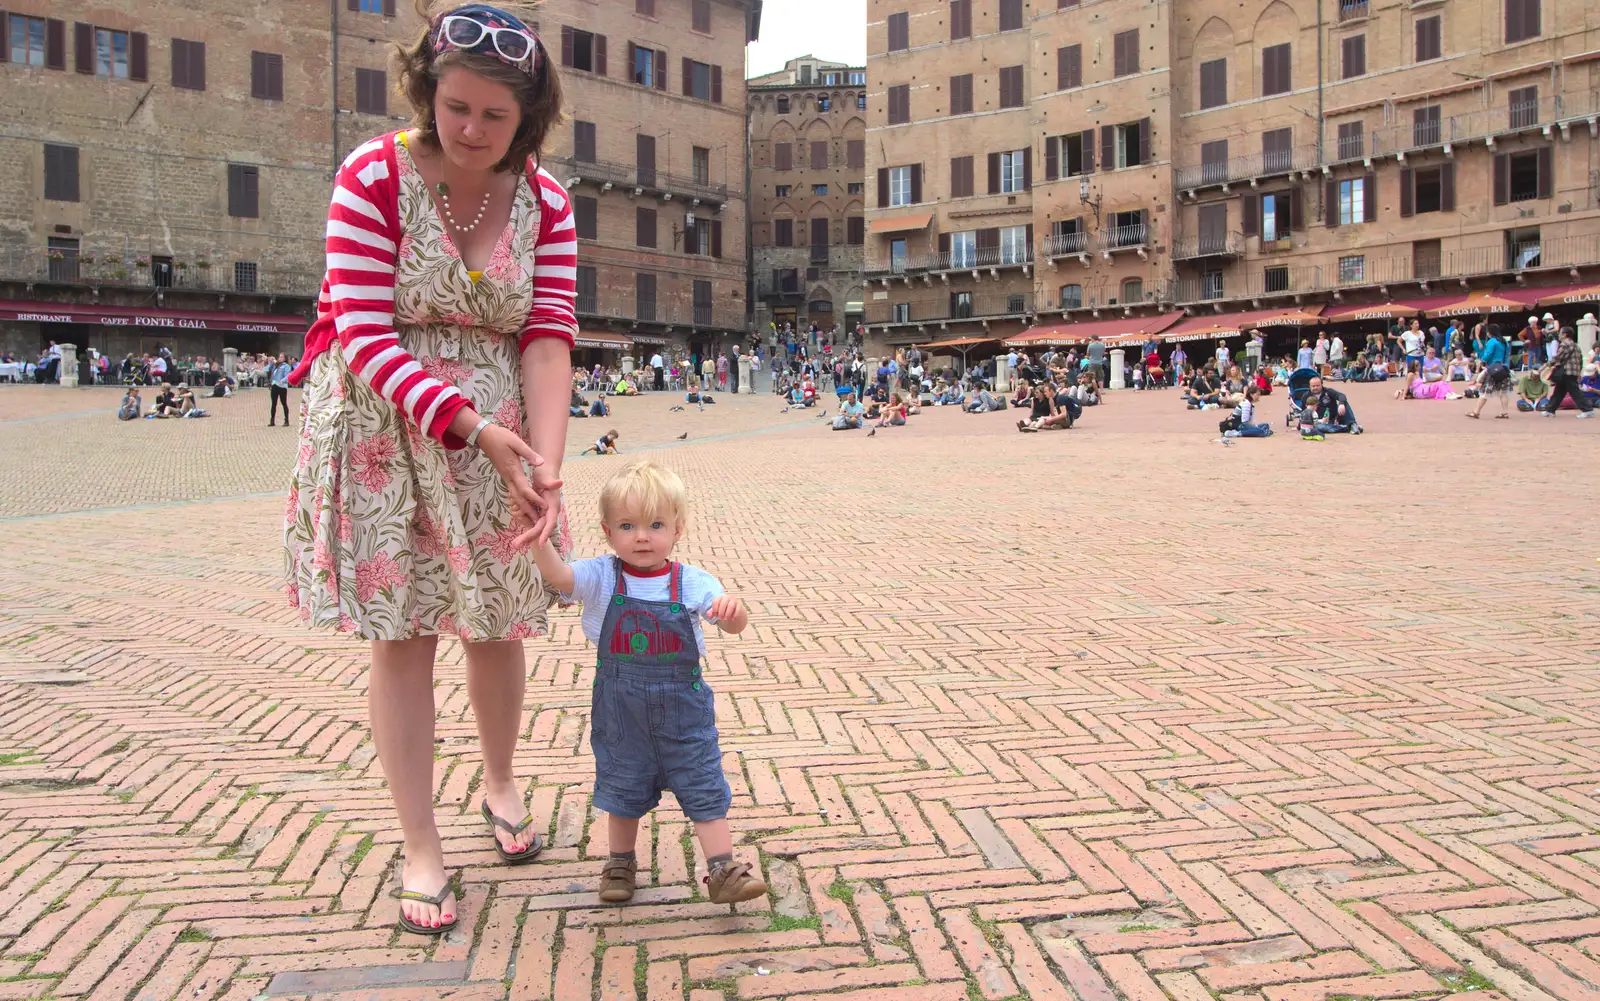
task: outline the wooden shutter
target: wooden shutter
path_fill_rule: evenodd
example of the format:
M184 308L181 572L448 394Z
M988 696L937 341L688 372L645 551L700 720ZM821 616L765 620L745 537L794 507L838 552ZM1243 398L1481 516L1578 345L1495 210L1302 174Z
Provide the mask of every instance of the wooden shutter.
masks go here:
M569 26L563 25L561 29L561 64L566 67L573 67L574 57L574 30Z
M1200 64L1200 105L1201 109L1215 107L1227 103L1226 90L1226 59L1217 59Z
M1050 136L1045 138L1044 168L1045 180L1056 180L1059 174L1059 141L1057 136Z
M175 88L188 88L188 63L187 50L188 42L178 39L172 39L170 44L171 62L171 85ZM0 28L0 47L4 46L3 28ZM0 12L0 25L8 19Z
M1415 24L1415 62L1421 62L1438 58L1441 52L1440 17L1434 16L1418 20Z
M269 99L282 101L284 95L283 72L283 57L279 54L269 54L267 60Z
M596 75L607 76L607 43L606 36L597 34L592 37L593 70Z
M962 172L962 158L950 158L949 188L951 197L965 197L965 193L961 190Z
M1349 78L1366 74L1365 43L1365 35L1358 35L1343 39L1342 45L1343 68L1342 77Z
M1493 204L1498 205L1504 205L1509 203L1509 154L1495 154L1493 165Z
M721 104L723 101L723 92L722 69L721 65L713 65L710 67L711 79L711 99L712 103Z
M1241 199L1242 221L1242 231L1245 236L1254 236L1260 233L1260 207L1259 196L1252 194L1245 194Z
M254 167L246 167L241 169L241 189L243 200L243 216L250 218L259 218L259 170Z
M636 83L642 82L638 79L638 65L637 54L639 47L634 43L630 41L627 45L625 72L625 77Z
M347 0L346 6L346 10L350 12L360 12L360 0Z
M1455 212L1455 162L1445 162L1440 167L1440 207L1442 212Z
M1220 248L1226 236L1226 202L1200 206L1198 213L1199 233L1202 252L1210 248Z
M1544 146L1537 149L1537 198L1544 199L1552 197L1553 193L1553 146Z
M847 244L854 246L860 246L864 244L864 218L860 216L851 216L846 219Z
M1415 171L1411 168L1402 168L1399 173L1400 196L1399 194L1400 214L1402 218L1414 216Z
M693 60L686 57L681 60L682 84L682 94L685 96L693 96Z
M809 146L809 167L813 170L823 170L827 168L827 141L810 141Z
M1363 217L1366 222L1375 221L1378 212L1377 189L1377 178L1375 173L1369 173L1363 177L1364 209Z
M206 46L204 42L195 41L188 44L188 72L189 86L194 90L204 91L207 85L206 74Z
M950 255L952 242L950 233L942 232L938 236L938 251L940 255Z
M1089 174L1094 173L1096 168L1095 157L1095 139L1094 130L1090 128L1080 132L1080 143L1083 161L1083 174Z
M774 166L776 171L789 171L793 169L792 156L792 145L787 142L779 142L774 144Z
M778 247L791 247L793 242L793 230L792 219L775 219L774 224L774 245Z
M920 164L913 164L910 168L910 196L912 204L920 204L922 200L922 170Z
M1115 126L1106 125L1101 127L1101 158L1102 170L1109 171L1116 169L1115 150Z
M971 22L971 0L951 0L950 9L950 35L951 41L970 37L972 33Z
M656 247L657 241L657 214L654 209L636 206L636 246L652 248Z
M713 219L710 224L711 236L711 256L714 258L721 258L723 254L722 237L722 221L719 219Z
M144 82L148 80L148 37L146 33L140 32L131 32L129 50L129 75L131 80Z
M665 91L667 87L667 56L665 50L652 50L652 69L655 89Z
M1023 5L1022 0L1000 0L999 19L999 27L1001 31L1019 30L1023 25Z
M52 18L46 20L46 68L54 70L65 70L66 66L65 33L65 21L58 19Z
M1081 86L1081 48L1078 44L1057 48L1057 89L1066 89Z
M1001 154L997 153L988 153L987 162L988 177L987 182L987 194L996 194L1000 192L1001 184Z
M382 12L384 16L392 17L396 16L396 0L383 0L382 8Z
M999 72L999 106L1003 108L1013 106L1015 102L1011 90L1011 81L1008 67L1002 67Z
M877 207L883 208L888 206L890 193L889 174L888 168L879 168L877 172Z
M1139 152L1139 159L1141 164L1151 162L1151 119L1146 117L1140 119L1138 132Z
M94 26L77 21L74 25L75 69L78 73L92 75L95 71L95 49Z
M263 100L267 95L267 72L265 68L266 53L252 51L251 56L251 97Z
M847 168L863 169L865 156L865 140L847 140Z
M1031 166L1032 156L1032 148L1031 145L1027 148L1019 151L1023 158L1023 190L1030 190L1032 185L1032 170Z
M1325 225L1329 228L1335 228L1340 225L1340 182L1336 180L1330 180L1325 183L1324 204Z
M9 17L4 10L0 10L0 62L4 62L9 61L9 56L10 48L8 34Z
M1290 202L1289 225L1290 231L1304 230L1304 219L1303 192L1301 188L1297 186L1290 190Z

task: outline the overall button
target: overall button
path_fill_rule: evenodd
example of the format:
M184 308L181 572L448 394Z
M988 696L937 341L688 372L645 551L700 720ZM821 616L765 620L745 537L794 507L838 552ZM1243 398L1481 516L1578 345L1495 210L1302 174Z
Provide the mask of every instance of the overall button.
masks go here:
M674 602L670 606L670 611L675 614L682 613L683 607L680 603Z
M613 600L613 604L619 606L623 605L625 600L624 596L620 595L614 596Z
M702 690L702 685L699 681L695 681L692 686L693 690L698 691Z

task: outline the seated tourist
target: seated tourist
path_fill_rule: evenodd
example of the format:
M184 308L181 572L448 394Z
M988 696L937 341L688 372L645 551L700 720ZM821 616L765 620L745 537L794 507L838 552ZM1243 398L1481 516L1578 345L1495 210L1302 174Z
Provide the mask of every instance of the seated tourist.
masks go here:
M1273 434L1270 424L1254 422L1255 408L1260 395L1260 389L1253 384L1247 388L1243 397L1236 405L1229 417L1220 422L1219 429L1225 438L1252 437L1267 437Z
M137 386L129 386L119 406L118 419L123 421L139 419L142 415L142 401Z
M203 418L209 416L208 412L199 407L193 389L182 384L179 388L179 405L181 416L185 418Z
M1221 394L1211 381L1211 370L1209 366L1190 378L1185 401L1189 409L1200 409L1220 406Z
M901 426L906 423L907 409L905 402L898 391L894 391L890 395L889 401L880 408L879 418L875 427Z
M1530 369L1517 381L1517 410L1526 412L1543 409L1542 405L1549 393L1549 386L1543 379L1538 369Z
M1313 377L1310 381L1308 390L1302 404L1300 425L1302 434L1306 434L1308 428L1315 429L1314 433L1342 433L1361 434L1363 429L1357 421L1348 399L1343 393L1326 386L1320 377Z
M1053 388L1048 384L1042 383L1033 387L1031 398L1031 413L1029 418L1016 421L1019 432L1034 432L1064 428L1071 428L1073 423L1073 413L1061 406Z
M1424 382L1429 383L1448 381L1443 359L1439 358L1435 349L1431 345L1426 348L1425 355L1419 369L1419 376Z
M862 427L865 416L865 407L858 401L854 392L847 392L841 401L838 415L833 419L832 430L853 430Z
M629 381L627 376L622 376L618 378L615 388L613 391L614 395L625 396L637 395L638 389Z
M1449 381L1472 381L1473 375L1472 365L1461 348L1456 348L1448 363L1448 369L1447 374Z
M589 403L576 386L573 387L569 404L569 416L576 418L584 418L588 417Z
M1022 381L1018 385L1012 399L1008 402L1012 408L1025 408L1031 406L1032 396L1032 384L1027 381Z
M152 410L148 416L160 419L181 416L181 409L178 399L171 386L166 383L162 383Z
M1099 382L1094 370L1090 369L1081 373L1076 384L1071 391L1073 398L1083 407L1098 405L1101 398Z
M606 394L603 390L598 394L597 398L590 407L589 412L589 416L600 417L610 416L612 410L606 400Z

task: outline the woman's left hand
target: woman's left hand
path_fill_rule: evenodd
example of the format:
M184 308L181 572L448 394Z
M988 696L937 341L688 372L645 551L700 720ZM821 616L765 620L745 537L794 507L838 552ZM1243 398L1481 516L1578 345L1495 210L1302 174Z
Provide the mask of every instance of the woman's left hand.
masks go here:
M549 538L556 526L560 515L562 481L545 467L535 467L530 478L532 487L539 500L539 517L519 539L519 543L528 542L542 546Z

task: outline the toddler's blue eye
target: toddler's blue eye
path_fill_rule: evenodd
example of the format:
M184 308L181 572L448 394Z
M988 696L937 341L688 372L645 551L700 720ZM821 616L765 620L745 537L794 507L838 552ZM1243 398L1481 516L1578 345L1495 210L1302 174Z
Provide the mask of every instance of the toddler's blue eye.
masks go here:
M659 530L664 527L664 523L659 521L652 523L651 528L654 530Z

